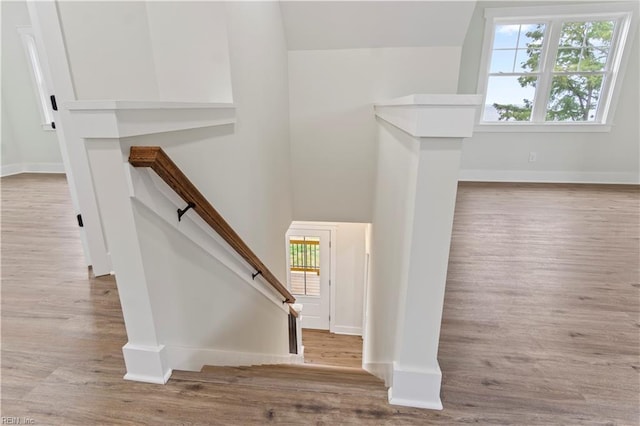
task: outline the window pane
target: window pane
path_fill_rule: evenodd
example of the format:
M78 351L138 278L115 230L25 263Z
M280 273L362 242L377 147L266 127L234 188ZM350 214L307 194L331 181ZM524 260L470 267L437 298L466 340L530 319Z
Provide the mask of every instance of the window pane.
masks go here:
M488 82L486 99L483 116L483 121L529 121L534 97L537 80L537 76L491 76Z
M612 36L615 25L615 21L596 21L588 23L587 29L586 46L610 47Z
M594 121L596 115L603 78L603 74L591 75L577 75L555 76L552 81L549 102L547 108L546 121Z
M545 29L545 24L530 24L528 25L522 25L520 31L520 36L518 46L520 48L526 48L532 46L542 47Z
M494 44L492 54L490 70L491 73L532 72L539 70L540 64L540 57L545 28L545 24L533 24L517 25L497 25L495 28Z
M556 63L554 69L556 71L578 71L578 67L580 60L582 56L582 48L559 48L556 59Z
M563 22L562 32L560 37L559 46L564 47L582 47L584 44L585 35L587 27L586 22Z
M289 241L290 247L290 284L292 293L296 295L311 296L320 296L320 250L319 246L320 242L318 237L292 236Z
M518 49L516 58L515 67L515 72L534 72L539 70L540 61L541 49L536 47L532 47L525 49Z
M605 69L607 59L614 25L614 21L596 21L592 22L574 22L564 23L554 70L557 71L600 71Z
M518 40L520 25L516 24L517 25L496 25L494 34L494 38L493 49L506 48L516 48Z
M495 50L492 55L490 71L492 73L509 73L513 72L515 50Z
M614 21L586 21L584 22L567 22L563 23L562 32L559 45L562 47L589 47L593 46L602 47L609 47L610 45L615 23Z
M579 66L579 71L601 71L605 69L608 53L608 49L605 47L601 48L583 48Z

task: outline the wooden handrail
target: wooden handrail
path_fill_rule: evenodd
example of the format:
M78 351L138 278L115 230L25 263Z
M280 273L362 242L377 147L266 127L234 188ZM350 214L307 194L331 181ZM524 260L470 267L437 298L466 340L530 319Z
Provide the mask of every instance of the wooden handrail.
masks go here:
M285 298L284 303L295 303L295 297L279 281L215 209L197 189L177 166L160 147L144 146L133 146L130 150L129 163L135 167L149 167L187 203L193 203L193 210L208 224L244 259L273 287Z
M295 317L296 318L300 317L299 316L298 312L290 305L289 306L289 313Z

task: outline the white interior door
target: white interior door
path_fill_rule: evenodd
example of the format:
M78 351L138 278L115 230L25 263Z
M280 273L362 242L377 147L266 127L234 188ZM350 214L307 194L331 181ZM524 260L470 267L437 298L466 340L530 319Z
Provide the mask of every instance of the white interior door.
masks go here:
M330 330L330 304L331 300L330 289L330 270L331 266L330 255L330 241L331 233L327 230L297 230L287 232L288 258L288 269L287 278L289 289L296 298L297 303L303 304L302 317L302 328Z

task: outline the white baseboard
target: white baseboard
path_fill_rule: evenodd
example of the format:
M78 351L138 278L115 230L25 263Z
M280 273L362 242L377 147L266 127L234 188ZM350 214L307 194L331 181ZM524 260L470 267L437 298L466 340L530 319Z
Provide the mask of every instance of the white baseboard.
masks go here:
M376 363L370 362L366 362L362 364L364 370L381 379L385 381L385 386L390 386L392 382L393 372L393 364L389 362Z
M294 360L291 354L287 353L279 354L266 354L216 350L203 348L193 348L174 346L166 346L168 364L172 370L199 371L206 365L217 366L245 366L269 364L291 364Z
M335 325L333 328L332 332L336 334L353 335L363 336L362 335L362 327L344 326Z
M151 346L137 345L128 343L122 348L127 371L123 379L158 384L166 384L172 373L172 369L168 367L166 347L162 345L156 346Z
M304 364L304 355L302 354L290 354L290 364L300 365Z
M3 177L23 173L65 173L64 164L62 163L17 163L0 166L0 176Z
M389 403L393 405L397 405L439 410L443 409L442 403L440 397L440 392L442 376L440 369L418 371L399 368L396 363L394 364L393 375L393 383L388 392Z
M12 164L4 165L0 166L0 176L4 177L7 176L18 174L23 172L23 164L19 163L21 164Z
M555 171L519 170L502 170L464 169L460 171L459 180L464 181L495 182L511 182L518 183L522 182L539 183L581 183L604 184L640 184L640 174L631 172L599 172Z

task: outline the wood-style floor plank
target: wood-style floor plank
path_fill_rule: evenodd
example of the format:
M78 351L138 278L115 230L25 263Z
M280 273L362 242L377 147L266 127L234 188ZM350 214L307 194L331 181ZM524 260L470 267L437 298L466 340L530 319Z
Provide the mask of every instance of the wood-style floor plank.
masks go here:
M361 368L362 364L362 348L363 342L360 336L334 334L324 330L302 329L302 342L304 346L304 351L305 363L330 365L342 367Z
M127 341L114 279L92 278L83 263L78 233L64 178L56 175L20 175L2 179L2 259L1 416L32 417L37 424L56 425L115 424L218 424L222 425L287 424L455 425L472 423L490 425L638 425L640 381L640 281L639 276L640 195L637 187L578 185L460 184L455 218L439 357L443 375L443 412L388 406L385 388L378 382L349 369L329 373L289 371L277 366L251 369L214 369L198 373L177 372L165 386L123 381L124 367L121 348ZM332 342L320 333L315 355L312 334L306 331L309 360L336 362L362 350L360 341L331 353ZM345 385L335 385L342 376Z

